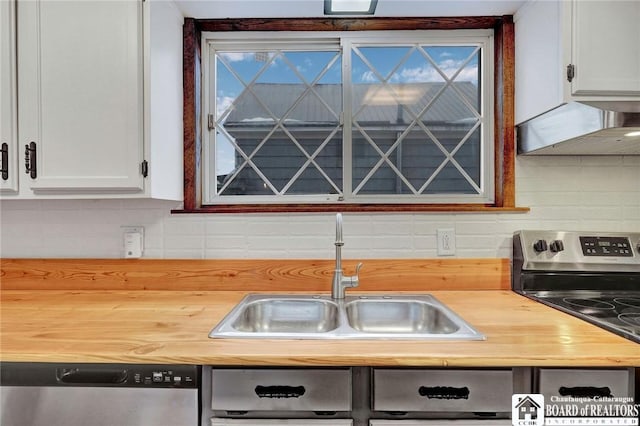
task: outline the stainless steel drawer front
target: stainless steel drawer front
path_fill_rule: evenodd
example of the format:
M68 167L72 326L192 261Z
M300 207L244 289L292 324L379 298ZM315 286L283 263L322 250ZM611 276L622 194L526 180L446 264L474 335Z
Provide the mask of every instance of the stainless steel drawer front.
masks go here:
M371 420L369 423L370 426L512 426L512 420L487 420L483 419L481 420Z
M281 425L296 426L352 426L353 421L348 419L338 420L339 419L325 420L301 419L227 419L213 418L211 421L211 426L277 426Z
M410 370L374 369L374 384L373 409L377 411L440 412L511 412L511 397L513 393L513 375L511 370Z
M349 369L214 369L212 371L212 402L211 406L213 410L238 411L319 411L327 412L351 411L351 373Z
M584 398L596 396L601 397L634 397L634 381L633 372L627 369L539 369L539 392L545 396L545 402L552 396L558 396L580 398Z

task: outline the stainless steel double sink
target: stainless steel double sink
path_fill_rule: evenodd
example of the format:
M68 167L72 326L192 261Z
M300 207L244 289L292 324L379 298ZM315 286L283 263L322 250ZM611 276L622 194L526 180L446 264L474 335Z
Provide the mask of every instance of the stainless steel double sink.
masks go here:
M484 336L473 328L455 313L431 295L373 296L347 296L343 299L335 299L322 295L248 295L209 333L210 338L317 339L404 339L427 340L485 340Z

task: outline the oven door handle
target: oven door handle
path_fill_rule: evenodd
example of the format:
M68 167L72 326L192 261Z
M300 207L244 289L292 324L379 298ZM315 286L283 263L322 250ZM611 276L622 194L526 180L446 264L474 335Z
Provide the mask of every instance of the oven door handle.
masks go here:
M559 394L562 396L568 396L572 397L577 398L612 397L611 391L609 387L600 387L586 386L568 387L563 386L558 389Z

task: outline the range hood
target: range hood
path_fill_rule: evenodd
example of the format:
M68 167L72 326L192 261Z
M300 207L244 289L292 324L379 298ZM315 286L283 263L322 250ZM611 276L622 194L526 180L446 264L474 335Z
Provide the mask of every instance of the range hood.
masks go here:
M640 155L640 102L596 102L592 103L574 102L565 104L522 123L517 126L517 151L519 155Z

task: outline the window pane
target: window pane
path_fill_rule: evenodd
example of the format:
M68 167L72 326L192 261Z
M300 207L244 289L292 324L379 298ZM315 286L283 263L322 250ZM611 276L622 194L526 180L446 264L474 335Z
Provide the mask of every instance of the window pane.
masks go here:
M216 91L215 140L216 176L219 195L309 194L334 194L342 192L342 133L340 127L342 108L341 58L338 51L299 51L272 50L249 52L217 52L215 82Z
M425 46L417 44L393 48L385 47L355 47L352 52L353 144L352 148L353 160L352 170L354 194L476 194L480 193L480 170L482 158L480 147L481 104L479 83L479 49L474 46Z

